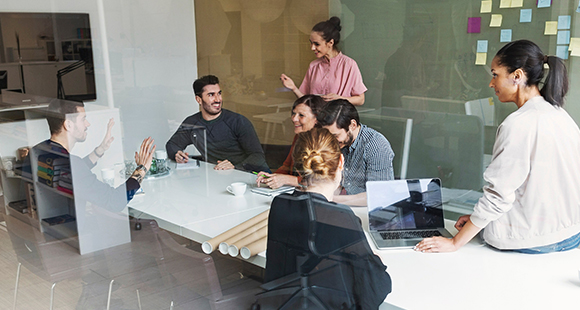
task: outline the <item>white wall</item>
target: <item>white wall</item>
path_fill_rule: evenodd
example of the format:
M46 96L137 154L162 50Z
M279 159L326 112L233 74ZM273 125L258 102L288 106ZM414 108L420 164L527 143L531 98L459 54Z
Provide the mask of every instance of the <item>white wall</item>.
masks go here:
M138 1L120 0L21 0L17 1L3 1L1 11L6 12L35 12L88 13L91 25L97 94L96 104L104 106L113 106L119 108L123 133L123 142L125 157L129 159L143 139L149 136L155 138L158 149L162 149L175 128L185 117L198 111L198 106L194 99L191 85L197 76L197 66L194 11L193 0L142 0ZM102 2L103 14L99 13L99 2ZM110 83L107 82L110 71Z

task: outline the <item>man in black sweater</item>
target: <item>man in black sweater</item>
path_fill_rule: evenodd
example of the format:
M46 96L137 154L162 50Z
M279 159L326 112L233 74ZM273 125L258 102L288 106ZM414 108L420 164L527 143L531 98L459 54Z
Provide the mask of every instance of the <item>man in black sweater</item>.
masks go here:
M269 171L262 148L254 128L249 120L244 116L222 108L222 94L218 78L212 75L207 75L196 80L193 85L196 100L200 106L199 112L186 118L166 144L166 148L169 158L173 158L179 163L188 162L189 154L183 151L188 145L192 144L203 154L205 149L208 155L204 160L217 164L214 169L219 170L226 170L235 168L254 171ZM203 134L204 130L206 135L207 149L204 141Z

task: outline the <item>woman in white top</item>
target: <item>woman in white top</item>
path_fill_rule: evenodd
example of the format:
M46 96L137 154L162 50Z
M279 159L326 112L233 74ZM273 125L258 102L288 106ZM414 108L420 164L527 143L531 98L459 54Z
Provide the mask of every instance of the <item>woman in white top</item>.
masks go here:
M498 128L491 163L484 173L486 184L483 189L483 196L475 206L473 214L460 217L455 226L460 232L452 239L437 237L424 239L414 249L423 252L448 252L457 250L485 228L483 238L487 244L495 248L533 254L568 250L577 248L580 242L580 130L574 121L562 107L568 88L567 72L563 61L557 57L544 55L537 45L527 40L520 40L509 43L499 50L491 64L492 79L490 84L501 102L514 102L519 109L506 118ZM544 77L544 64L549 65L549 71L541 91L538 86Z

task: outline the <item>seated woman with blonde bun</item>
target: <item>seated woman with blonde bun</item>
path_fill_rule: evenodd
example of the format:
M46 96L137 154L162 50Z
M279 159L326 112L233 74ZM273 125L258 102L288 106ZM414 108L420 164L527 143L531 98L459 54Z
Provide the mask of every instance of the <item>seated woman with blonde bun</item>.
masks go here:
M293 105L291 117L294 127L295 136L289 153L282 166L277 169L274 173L269 173L262 171L258 173L258 177L256 181L257 185L264 184L271 188L275 189L284 185L299 186L299 179L296 173L293 169L294 162L292 158L292 154L296 140L297 134L311 130L317 123L317 118L318 114L327 103L319 96L315 95L305 95L296 100Z

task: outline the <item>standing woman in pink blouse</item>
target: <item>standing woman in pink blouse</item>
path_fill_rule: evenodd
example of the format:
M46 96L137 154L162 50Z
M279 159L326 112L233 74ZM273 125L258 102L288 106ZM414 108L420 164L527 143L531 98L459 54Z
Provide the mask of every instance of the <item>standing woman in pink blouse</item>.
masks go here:
M308 94L320 95L324 100L329 101L337 99L346 99L354 105L363 105L365 100L364 93L368 90L363 83L362 76L356 62L351 58L345 55L336 47L340 40L340 34L341 26L339 17L332 17L328 20L319 23L314 26L310 35L311 49L317 58L316 60L312 61L302 83L298 89L293 80L283 73L280 78L284 86L288 88L294 92L298 98Z

